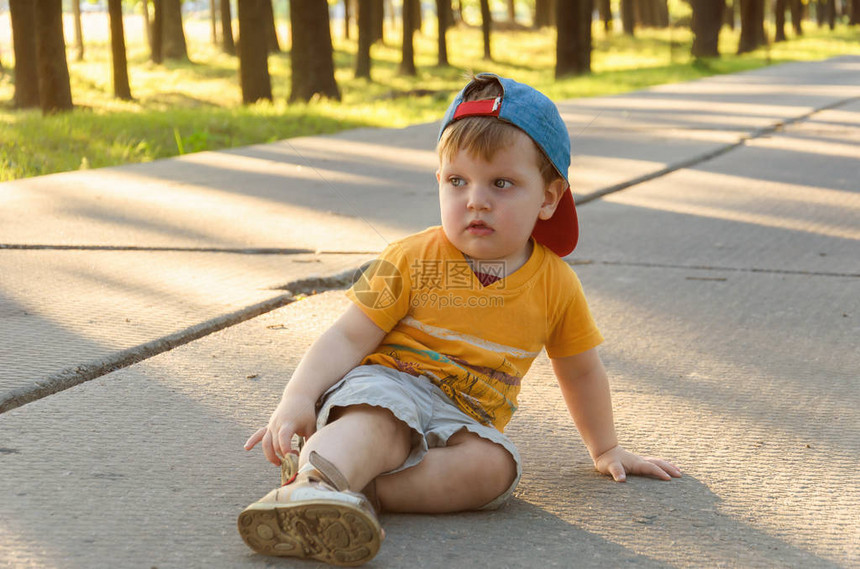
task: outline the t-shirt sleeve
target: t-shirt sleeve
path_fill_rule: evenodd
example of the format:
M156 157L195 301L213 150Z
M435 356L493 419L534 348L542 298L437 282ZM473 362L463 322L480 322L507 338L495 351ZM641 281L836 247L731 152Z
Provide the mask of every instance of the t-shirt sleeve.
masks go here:
M546 345L547 355L551 358L560 358L579 354L595 347L602 343L603 338L590 312L580 280L571 268L569 274L564 275L559 291L559 305L555 320L551 322Z
M403 249L398 243L393 243L386 248L378 258L364 265L353 285L346 293L347 297L361 309L374 323L387 333L406 315L409 309L411 287L408 258Z

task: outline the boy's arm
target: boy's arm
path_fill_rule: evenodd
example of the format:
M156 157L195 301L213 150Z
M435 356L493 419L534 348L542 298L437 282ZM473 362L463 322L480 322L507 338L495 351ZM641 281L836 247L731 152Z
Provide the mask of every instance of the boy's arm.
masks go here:
M316 424L315 405L320 396L352 369L358 365L365 356L378 346L385 336L385 332L369 319L356 305L352 304L329 329L318 338L301 360L286 387L280 402L270 418L267 426L260 429L245 443L245 449L249 450L262 441L262 448L267 459L274 464L280 465L280 458L290 451L293 434L308 438L315 430Z
M568 409L588 449L597 470L604 474L609 474L618 482L626 481L626 474L643 475L666 480L681 476L680 470L665 460L640 457L623 449L618 443L615 431L608 377L595 348L574 356L550 359Z

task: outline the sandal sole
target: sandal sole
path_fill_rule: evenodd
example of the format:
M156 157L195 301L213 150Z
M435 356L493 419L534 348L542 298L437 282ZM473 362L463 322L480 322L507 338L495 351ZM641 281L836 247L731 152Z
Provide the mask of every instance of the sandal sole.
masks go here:
M256 503L245 509L238 518L238 529L245 543L255 551L265 555L313 559L337 566L358 566L371 560L377 553L381 544L382 529L377 520L363 510L338 501L318 500L306 500L294 504L274 503Z

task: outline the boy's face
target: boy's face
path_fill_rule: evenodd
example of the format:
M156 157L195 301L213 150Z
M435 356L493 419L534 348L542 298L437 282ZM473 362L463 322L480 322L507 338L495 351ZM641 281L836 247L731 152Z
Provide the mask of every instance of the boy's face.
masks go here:
M452 244L469 257L480 260L504 261L506 274L515 271L527 261L531 251L529 239L538 219L550 219L566 186L564 181L559 179L546 186L538 166L538 151L531 139L524 133L518 133L513 143L497 150L492 160L488 162L461 149L450 161L443 158L437 172L443 230Z

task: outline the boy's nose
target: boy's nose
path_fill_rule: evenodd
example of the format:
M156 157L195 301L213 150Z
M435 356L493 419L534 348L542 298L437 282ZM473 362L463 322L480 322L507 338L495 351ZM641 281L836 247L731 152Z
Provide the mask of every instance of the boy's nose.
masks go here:
M467 204L467 208L471 210L486 210L490 209L489 191L479 186L475 186L469 193Z

